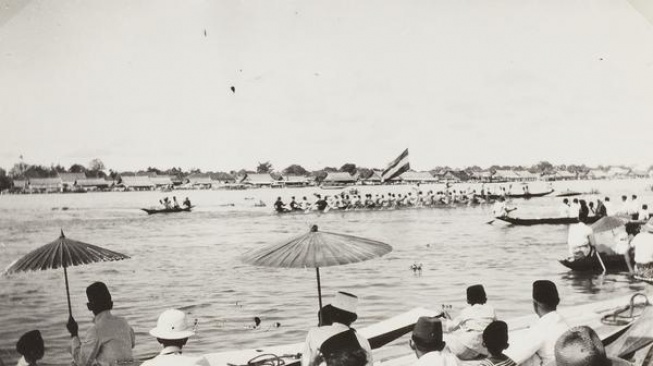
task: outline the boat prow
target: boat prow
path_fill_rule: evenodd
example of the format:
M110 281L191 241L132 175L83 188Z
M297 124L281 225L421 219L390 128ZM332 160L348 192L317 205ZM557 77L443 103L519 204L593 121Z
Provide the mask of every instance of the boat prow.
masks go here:
M570 260L569 258L557 260L564 266L574 271L587 271L600 272L604 269L595 254L584 258ZM623 255L617 254L610 254L600 253L601 258L608 272L617 272L628 271L628 265Z

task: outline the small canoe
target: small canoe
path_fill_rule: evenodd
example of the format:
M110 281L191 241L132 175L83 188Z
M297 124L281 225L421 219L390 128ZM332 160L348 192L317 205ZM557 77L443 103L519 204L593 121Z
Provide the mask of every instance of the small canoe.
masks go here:
M566 267L574 271L592 271L601 272L603 269L596 255L574 260L564 259L559 260L560 263ZM628 271L628 267L623 255L615 254L601 254L601 258L608 272L617 272Z
M495 218L509 223L515 225L527 226L536 225L548 224L549 225L555 225L570 224L579 223L578 218L570 218L566 217L552 218L525 219L506 216L501 217L497 217ZM597 221L601 217L590 217L590 223Z
M575 191L567 190L565 191L560 192L555 196L558 197L563 197L578 196L582 194L582 193Z
M141 210L145 211L148 215L164 213L169 213L186 212L190 212L193 207L195 207L196 206L191 206L189 207L170 208L156 209L151 209L141 208Z
M500 197L511 198L522 198L526 199L538 197L542 197L552 193L554 191L552 188L551 190L544 192L533 193L515 194L509 194L503 195L491 194L485 195L485 198L496 199Z

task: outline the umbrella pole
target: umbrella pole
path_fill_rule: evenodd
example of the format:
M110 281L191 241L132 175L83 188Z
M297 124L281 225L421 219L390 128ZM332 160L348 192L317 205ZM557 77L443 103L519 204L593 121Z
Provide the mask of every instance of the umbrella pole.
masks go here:
M321 289L320 276L319 267L316 267L317 283L318 290L319 308L319 323L321 326L322 322L322 316L321 312L322 306Z
M69 313L69 317L72 317L71 303L69 291L69 285L67 273L67 269L65 265L63 266L64 272L65 281L66 289L67 301Z

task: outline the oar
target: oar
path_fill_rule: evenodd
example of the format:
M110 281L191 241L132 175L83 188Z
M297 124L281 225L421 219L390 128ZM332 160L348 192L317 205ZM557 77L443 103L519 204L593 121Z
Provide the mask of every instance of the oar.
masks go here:
M596 247L594 247L596 257L597 257L602 267L603 271L603 273L607 273L605 272L607 271L604 263Z

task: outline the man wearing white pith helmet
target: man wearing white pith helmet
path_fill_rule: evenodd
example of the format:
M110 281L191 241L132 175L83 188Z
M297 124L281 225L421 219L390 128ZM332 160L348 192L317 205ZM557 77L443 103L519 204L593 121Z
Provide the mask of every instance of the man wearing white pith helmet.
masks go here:
M205 366L209 366L209 362L203 357L194 357L182 355L182 348L186 343L189 337L195 334L191 327L187 324L186 316L184 312L174 309L170 309L163 312L158 319L157 326L148 332L153 336L156 337L158 342L164 347L160 354L150 360L143 363L142 366L190 366L194 365Z
M349 326L357 319L357 309L358 299L355 295L344 292L337 292L333 302L329 305L325 306L328 310L332 324L313 328L308 333L302 355L302 366L316 366L320 364L322 360L320 356L320 349L323 343L334 335L353 329ZM373 363L370 344L368 340L357 332L356 337L362 349L366 351L367 355L367 365L371 366Z

